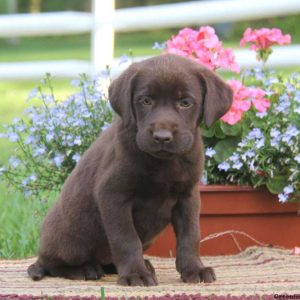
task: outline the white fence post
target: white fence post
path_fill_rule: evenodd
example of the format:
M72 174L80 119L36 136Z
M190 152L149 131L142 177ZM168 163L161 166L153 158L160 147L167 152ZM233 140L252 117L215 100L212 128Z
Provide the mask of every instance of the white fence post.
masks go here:
M94 73L102 69L107 65L111 65L113 59L114 47L114 31L113 18L115 10L115 0L93 0L94 27L92 31L92 40L91 44L92 58L93 71Z

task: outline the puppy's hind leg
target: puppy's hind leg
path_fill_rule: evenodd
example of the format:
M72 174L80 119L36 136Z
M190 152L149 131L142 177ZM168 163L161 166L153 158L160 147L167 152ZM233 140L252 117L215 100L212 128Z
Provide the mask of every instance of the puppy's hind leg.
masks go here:
M97 280L99 279L105 274L103 269L101 265L97 264L85 263L85 264L78 266L70 266L66 265L64 266L52 267L47 270L47 275L54 277L63 277L68 279L77 280Z
M94 264L86 263L82 265L78 266L69 266L69 265L46 267L42 266L38 261L28 267L27 272L30 277L35 281L41 280L46 276L57 277L61 277L74 280L96 280L101 278L105 274L103 269L100 264Z
M41 280L46 274L46 270L42 267L38 261L28 267L27 272L30 277L35 281Z

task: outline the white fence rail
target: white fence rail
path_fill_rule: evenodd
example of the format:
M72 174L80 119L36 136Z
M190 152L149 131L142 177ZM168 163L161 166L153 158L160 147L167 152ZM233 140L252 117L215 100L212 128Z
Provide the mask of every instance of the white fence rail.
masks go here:
M12 37L44 36L51 35L74 34L86 33L91 31L93 27L93 18L91 13L77 12L57 12L53 13L27 14L13 14L0 16L0 37L8 38Z
M296 13L300 11L300 0L252 0L248 1L240 0L217 0L215 1L197 1L153 6L122 9L117 10L113 19L113 23L117 31L127 31L147 29L154 29L192 25L197 25L221 23L231 21L239 21L263 18L277 16L282 16Z
M118 63L113 59L114 39L114 31L122 31L147 30L163 28L220 23L256 19L267 17L295 14L300 13L300 0L253 0L249 1L235 0L198 1L143 7L130 8L114 10L114 0L93 0L93 13L71 12L43 13L34 15L30 14L4 15L0 17L0 38L27 36L37 36L75 34L91 32L92 62L71 60L15 63L0 63L0 79L27 78L41 78L47 71L58 77L74 77L83 72L90 73L98 71L107 64L118 67ZM269 66L300 66L300 45L276 48L269 62ZM242 66L255 66L255 54L245 50L237 50L236 55L238 63Z

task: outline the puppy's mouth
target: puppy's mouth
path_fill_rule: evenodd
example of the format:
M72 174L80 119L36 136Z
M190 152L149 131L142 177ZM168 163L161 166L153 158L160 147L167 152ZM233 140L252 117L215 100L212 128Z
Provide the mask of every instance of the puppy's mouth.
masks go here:
M165 150L158 150L160 151L151 152L150 154L155 157L157 158L164 159L170 159L175 157L176 155L176 153L167 151Z

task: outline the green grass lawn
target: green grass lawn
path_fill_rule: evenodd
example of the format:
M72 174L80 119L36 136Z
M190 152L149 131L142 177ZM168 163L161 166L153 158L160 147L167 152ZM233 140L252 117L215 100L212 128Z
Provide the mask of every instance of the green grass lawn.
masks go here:
M76 59L89 60L91 52L90 49L90 35L74 35L76 36L50 37L24 38L17 39L16 44L12 44L0 38L0 62L23 61L51 60ZM149 55L158 53L158 51L151 49L155 41L162 42L168 39L171 35L176 33L177 29L172 31L159 31L139 33L116 34L115 41L115 56L118 57L124 54L128 54L131 50L135 56Z
M4 184L0 184L0 206L1 210L0 215L0 222L1 226L0 233L0 258L20 258L35 255L37 250L37 243L39 239L39 230L40 224L47 210L53 201L51 198L48 202L32 201L28 199L24 199L23 195L7 188Z
M0 182L0 258L16 258L34 255L37 245L40 222L49 205L51 205L52 199L48 203L24 199L22 195L10 189ZM17 45L12 45L3 40L0 40L0 62L38 60L79 59L90 59L90 39L87 35L80 36L36 38L37 39L28 38L20 39ZM0 82L0 133L4 123L10 123L15 117L21 117L24 109L33 103L25 101L30 90L39 85L39 80L29 80L27 81L4 81ZM134 56L158 54L160 52L151 48L155 41L161 42L169 38L171 34L175 34L177 30L172 31L166 31L146 33L140 33L120 34L116 36L116 45L115 56L119 56L123 54L128 54L131 50ZM62 99L73 91L68 79L63 80L62 79L53 81L56 97ZM0 139L0 165L6 163L13 150L13 146L5 140ZM234 42L228 42L229 46L238 45ZM287 75L292 70L284 70Z

